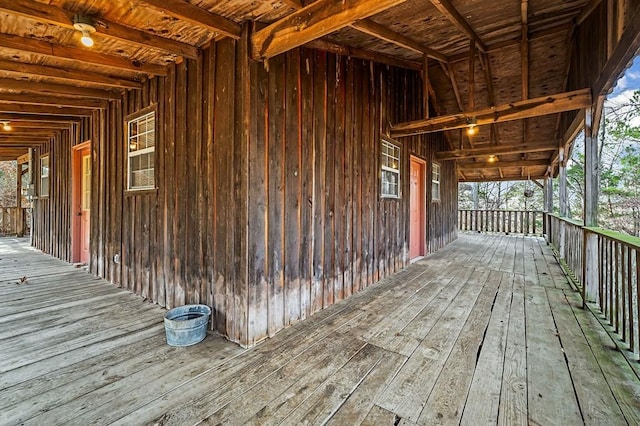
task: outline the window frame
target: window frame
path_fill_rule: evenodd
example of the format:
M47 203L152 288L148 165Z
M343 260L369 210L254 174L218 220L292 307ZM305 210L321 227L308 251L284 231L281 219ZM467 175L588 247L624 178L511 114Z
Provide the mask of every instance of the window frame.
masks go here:
M431 179L431 202L441 202L441 186L442 178L441 167L440 163L432 162ZM437 196L435 196L434 191L434 185L437 185Z
M156 105L152 105L127 116L124 121L125 133L124 148L126 160L126 184L125 191L128 193L139 193L147 191L153 191L157 189L156 175L157 165L156 147L158 140L158 118ZM131 187L131 162L133 158L150 153L154 153L153 168L153 181L152 185ZM132 137L130 133L130 126L132 122L139 122L151 115L153 116L153 146L144 148L140 150L132 151L136 154L133 155L130 147Z
M402 147L399 143L383 137L380 144L380 157L379 155L380 163L380 198L389 199L402 199L402 191L401 186L402 178L401 174L402 166ZM394 173L397 177L397 194L385 193L384 189L386 181L385 178L385 172ZM393 160L397 160L397 167L395 168L383 165L385 156ZM398 155L396 157L384 151L384 147L390 147L397 149Z
M40 177L39 181L40 185L40 198L48 198L50 195L50 167L51 169L50 154L40 155L39 161L40 159ZM46 175L44 169L44 163L46 160ZM44 182L45 177L46 179L46 186Z

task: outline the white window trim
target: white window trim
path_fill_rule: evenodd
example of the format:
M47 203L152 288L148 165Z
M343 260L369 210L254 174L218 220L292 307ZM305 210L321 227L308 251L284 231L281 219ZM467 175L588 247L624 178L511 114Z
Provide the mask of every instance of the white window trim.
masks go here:
M432 162L432 171L431 175L432 189L432 201L441 201L441 165L435 162ZM433 189L433 185L436 184L438 188L438 193L436 198ZM437 179L435 179L436 175L436 169L437 171Z
M380 198L400 199L402 194L401 187L401 149L402 149L400 145L383 138L380 145L382 149L385 144L395 148L398 150L398 157L389 156L398 161L398 167L396 168L389 167L382 164L382 155L385 155L381 152L380 156L381 162L381 171L387 171L393 173L397 175L397 194L387 194L383 193L384 181L383 182L384 173L381 173L380 184L381 184L380 193Z
M126 129L126 142L127 164L127 191L144 191L156 188L155 175L156 168L155 164L153 165L154 175L154 181L152 185L133 187L131 185L131 159L134 157L150 153L155 151L157 139L157 117L155 108L150 110L146 109L133 115L126 119L125 123ZM130 129L130 124L135 121L141 121L153 115L154 117L154 146L131 152L130 147L131 140Z
M44 198L49 197L50 193L50 158L49 153L40 157L40 196ZM46 175L43 171L43 162L46 160L47 166L47 170ZM43 179L46 178L47 185L43 185ZM43 188L47 187L46 188L46 193L43 193Z

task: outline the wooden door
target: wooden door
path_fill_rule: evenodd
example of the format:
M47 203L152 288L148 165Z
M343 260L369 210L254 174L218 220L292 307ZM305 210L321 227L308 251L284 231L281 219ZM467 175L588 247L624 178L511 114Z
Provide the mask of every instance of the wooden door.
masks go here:
M421 160L411 156L410 169L410 258L413 259L424 255L425 253L425 213L425 174L426 164Z
M72 190L73 194L72 209L72 246L73 262L77 262L88 264L90 257L90 233L91 211L90 207L91 203L91 151L89 141L74 147L73 158L73 171Z

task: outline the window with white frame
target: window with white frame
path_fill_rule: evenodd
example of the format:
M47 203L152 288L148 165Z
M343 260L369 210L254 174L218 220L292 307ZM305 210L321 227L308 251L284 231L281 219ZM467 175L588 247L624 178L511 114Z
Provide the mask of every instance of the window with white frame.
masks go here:
M441 175L441 171L439 163L432 163L432 201L440 201L441 195L440 189Z
M128 169L127 186L128 190L138 190L151 189L155 188L155 178L154 174L155 166L155 111L151 111L127 120L127 135Z
M50 169L49 164L49 156L48 155L40 157L40 197L49 197L49 175Z
M381 156L381 197L392 198L400 198L400 147L382 139Z

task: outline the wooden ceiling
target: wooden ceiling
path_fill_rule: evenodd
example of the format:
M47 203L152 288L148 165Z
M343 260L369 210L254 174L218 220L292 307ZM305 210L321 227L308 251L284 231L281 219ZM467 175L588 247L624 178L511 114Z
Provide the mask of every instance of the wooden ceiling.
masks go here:
M243 0L0 0L0 120L11 120L15 130L0 137L0 159L12 155L26 136L39 142L121 96L122 91L139 88L145 78L165 75L167 64L196 56L213 40L225 37L240 38L240 25L248 20L261 23L252 36L253 59L263 60L300 45L304 45L419 70L430 83L425 93L440 118L431 117L416 123L393 123L392 134L398 137L418 131L445 131L451 150L438 156L441 160L458 159L461 181L536 178L544 176L561 142L558 113L592 104L588 93L565 93L572 34L576 25L598 5L598 0L505 0L489 2L482 0L269 0L265 1ZM95 46L89 49L80 44L80 33L72 27L75 14L91 16L96 22ZM471 115L478 120L477 134L467 138L462 129ZM501 107L501 120L491 119ZM512 116L514 102L519 116Z

